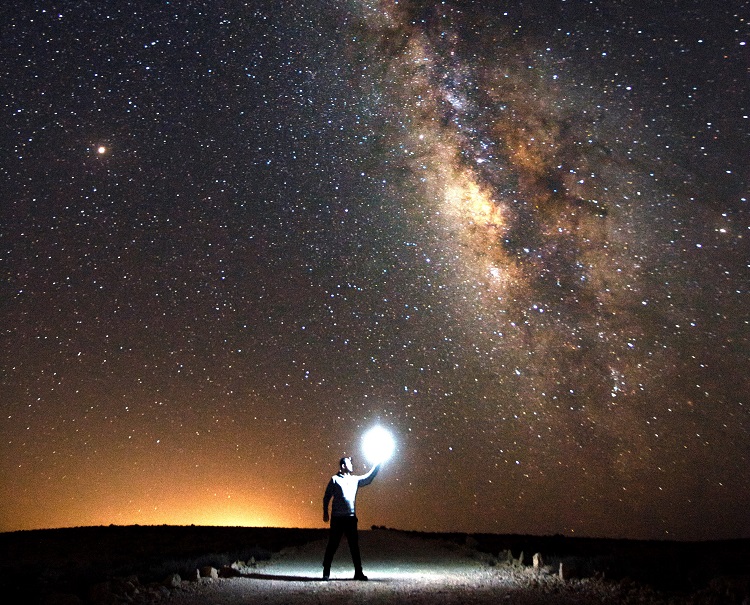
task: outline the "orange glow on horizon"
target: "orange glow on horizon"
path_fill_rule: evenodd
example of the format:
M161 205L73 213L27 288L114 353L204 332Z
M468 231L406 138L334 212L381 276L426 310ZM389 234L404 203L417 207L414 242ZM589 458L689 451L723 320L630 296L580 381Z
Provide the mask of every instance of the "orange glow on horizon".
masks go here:
M29 519L22 523L14 523L13 526L0 527L0 532L75 527L116 525L121 526L139 525L144 526L157 526L161 525L178 526L256 527L305 527L310 525L302 525L291 520L299 515L286 516L282 513L274 513L255 508L229 510L213 509L209 506L196 506L190 509L170 510L165 507L159 507L150 511L140 511L130 514L111 514L108 510L93 511L89 514L68 511L45 523L41 523L35 519Z
M126 484L105 492L93 490L90 484L83 489L58 494L56 499L40 502L36 493L31 489L19 504L0 518L0 532L71 527L116 525L121 526L137 525L148 526L165 525L186 526L271 527L315 527L317 517L312 514L317 508L308 503L290 503L283 492L277 493L249 485L233 488L225 485L221 489L211 486L181 483L165 484L162 478L160 489L155 489L150 481L138 486Z

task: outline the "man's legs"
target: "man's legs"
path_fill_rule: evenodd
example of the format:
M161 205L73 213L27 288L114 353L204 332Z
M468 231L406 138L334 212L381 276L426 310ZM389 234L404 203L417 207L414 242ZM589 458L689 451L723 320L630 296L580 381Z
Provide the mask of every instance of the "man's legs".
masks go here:
M323 575L324 579L328 579L330 575L330 568L336 551L339 545L341 538L345 533L355 570L355 579L362 580L367 579L363 572L358 537L358 531L357 527L358 521L356 517L331 517L329 540L324 557L323 568Z
M341 537L345 530L345 526L342 522L346 518L335 517L331 517L329 539L327 547L325 552L323 564L323 578L327 580L330 575L330 568L336 551L339 545Z
M346 535L351 555L355 570L355 579L365 580L367 579L363 572L358 539L358 532L357 525L359 520L355 517L349 517L347 520L344 531Z

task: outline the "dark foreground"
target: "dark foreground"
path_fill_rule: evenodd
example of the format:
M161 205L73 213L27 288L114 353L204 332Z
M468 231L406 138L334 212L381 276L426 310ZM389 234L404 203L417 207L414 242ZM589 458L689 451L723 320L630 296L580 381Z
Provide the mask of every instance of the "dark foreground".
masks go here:
M362 532L363 553L371 580L365 584L351 582L347 548L343 543L333 568L334 582L320 583L320 559L327 531L314 529L111 526L18 532L0 534L0 594L4 603L172 603L176 605L200 605L204 603L303 603L310 599L323 603L381 602L558 604L565 603L652 603L737 604L750 603L750 540L695 543L656 542L479 534L430 534L381 529ZM535 568L533 554L542 554ZM202 569L207 577L198 578Z

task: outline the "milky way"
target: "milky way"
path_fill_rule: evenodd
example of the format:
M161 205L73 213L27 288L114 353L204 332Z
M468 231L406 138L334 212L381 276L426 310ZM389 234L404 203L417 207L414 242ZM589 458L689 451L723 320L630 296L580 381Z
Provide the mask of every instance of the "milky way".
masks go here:
M634 2L286 2L151 3L132 0L110 7L16 7L3 18L2 224L0 234L3 327L2 530L111 523L321 525L321 492L343 453L365 469L358 439L377 422L396 434L397 452L361 500L360 523L425 530L693 539L750 536L748 333L748 16L739 2L708 8L698 1L652 10Z

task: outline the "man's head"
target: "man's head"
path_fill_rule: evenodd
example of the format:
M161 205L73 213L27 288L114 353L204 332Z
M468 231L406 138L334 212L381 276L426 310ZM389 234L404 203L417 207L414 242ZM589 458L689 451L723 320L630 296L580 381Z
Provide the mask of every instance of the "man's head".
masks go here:
M353 469L351 457L342 457L340 460L340 472L347 474L352 473Z

